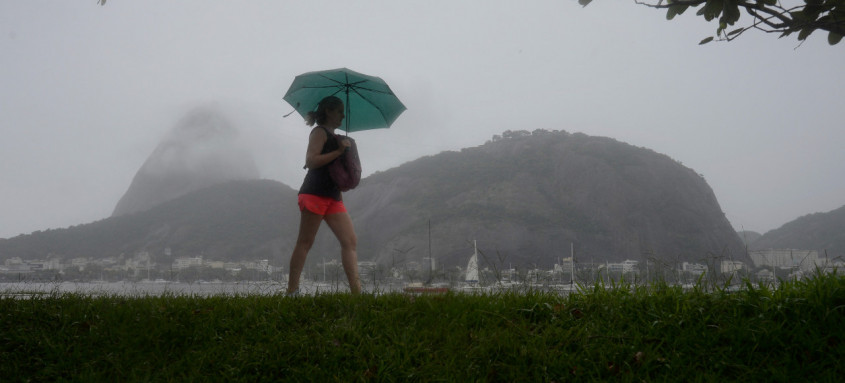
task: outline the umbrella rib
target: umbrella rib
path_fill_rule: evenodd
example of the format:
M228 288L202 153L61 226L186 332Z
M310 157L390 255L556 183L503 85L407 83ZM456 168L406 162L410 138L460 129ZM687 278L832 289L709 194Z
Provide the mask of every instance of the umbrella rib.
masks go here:
M375 103L369 98L367 97L363 94L359 92L357 88L351 88L354 93L355 93L363 99L368 102L379 111L382 116L383 118L384 116L384 111L382 107Z
M342 84L340 85L335 85L315 86L303 86L300 88L298 89L321 89L334 88L343 89L344 87Z
M337 83L336 85L332 85L312 86L303 85L300 89L317 89L336 88L345 89L343 88L355 89L359 89L368 91L378 93L389 95L396 95L391 91L384 91L372 88L357 85L368 81L370 80L364 80L356 82L350 83L344 83L340 81L334 80L327 77L327 79Z
M359 89L369 91L371 92L384 94L391 95L396 95L391 91L384 91L371 88L364 87L358 86L351 86L350 88L355 90Z
M320 74L319 76L328 80L334 82L338 84L343 85L343 82L331 78L326 76L327 75Z
M313 89L321 89L336 88L337 90L333 93L328 96L334 96L343 90L345 88L334 86L324 86L322 87L304 87L299 89L306 89L304 88ZM316 109L316 105L314 108Z
M350 88L363 99L369 102L375 106L376 104L373 100L367 97L363 94L360 92L358 92L358 89L369 90L375 92L373 93L378 93L390 95L395 96L395 94L391 92L387 92L369 89L367 88ZM376 106L376 108L383 112L383 108ZM402 104L403 110L406 109ZM400 102L400 106L401 104L401 100Z

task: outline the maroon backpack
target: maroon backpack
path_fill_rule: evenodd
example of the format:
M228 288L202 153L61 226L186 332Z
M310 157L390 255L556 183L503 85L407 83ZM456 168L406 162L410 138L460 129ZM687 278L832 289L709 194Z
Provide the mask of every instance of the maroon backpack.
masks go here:
M340 190L343 192L353 189L359 184L362 170L356 144L353 138L343 137L351 142L351 146L341 155L328 165L329 174Z

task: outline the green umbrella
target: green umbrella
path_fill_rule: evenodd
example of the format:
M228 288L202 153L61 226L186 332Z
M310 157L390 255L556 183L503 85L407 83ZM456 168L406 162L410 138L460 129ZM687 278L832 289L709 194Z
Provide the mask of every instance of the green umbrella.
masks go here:
M406 108L381 78L362 74L345 68L304 73L296 77L283 99L293 106L298 113L305 117L308 112L316 110L318 103L327 96L335 96L343 100L346 108L344 124L340 129L350 132L382 128L388 128Z

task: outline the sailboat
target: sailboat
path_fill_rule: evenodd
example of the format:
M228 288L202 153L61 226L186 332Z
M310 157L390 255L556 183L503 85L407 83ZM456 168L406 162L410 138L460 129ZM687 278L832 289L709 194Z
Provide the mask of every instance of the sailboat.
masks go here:
M424 294L431 293L440 294L449 292L449 288L444 286L432 286L434 263L434 259L431 255L431 237L430 220L429 223L429 255L428 259L429 271L429 276L428 281L424 284L420 282L407 283L403 289L404 292L412 294Z
M463 289L465 291L474 292L482 290L479 284L478 259L477 244L474 239L474 253L470 258L467 265Z
M466 271L465 282L469 284L476 284L479 282L478 273L478 259L476 241L474 241L474 254L470 258L467 267Z

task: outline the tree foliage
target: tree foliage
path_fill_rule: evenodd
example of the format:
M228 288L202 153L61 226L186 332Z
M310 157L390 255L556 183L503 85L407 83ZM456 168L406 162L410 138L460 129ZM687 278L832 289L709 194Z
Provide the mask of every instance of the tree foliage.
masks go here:
M690 8L698 8L696 15L704 17L708 21L718 20L716 35L701 40L700 45L714 41L731 41L751 29L778 34L782 37L797 34L798 41L804 41L809 35L818 30L827 32L828 44L834 45L840 42L845 34L845 0L687 0L633 0L638 4L657 9L665 9L667 19L671 20L676 16L682 14ZM728 29L736 24L743 12L751 17L751 22L729 31ZM578 0L581 5L586 6L593 0Z

